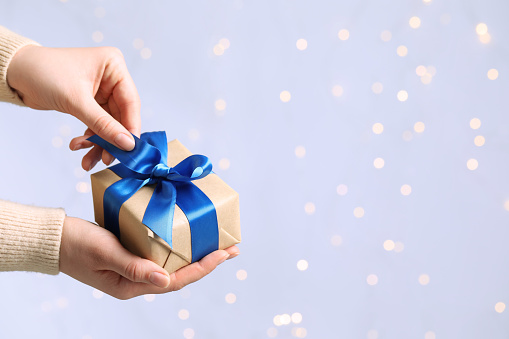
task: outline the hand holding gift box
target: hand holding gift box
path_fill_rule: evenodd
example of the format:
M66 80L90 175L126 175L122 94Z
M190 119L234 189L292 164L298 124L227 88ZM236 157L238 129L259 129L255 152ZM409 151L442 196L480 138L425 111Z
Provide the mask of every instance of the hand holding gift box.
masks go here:
M135 254L153 261L166 269L170 273L186 265L199 260L206 255L218 249L224 249L240 242L239 195L212 172L212 166L207 157L200 155L193 155L176 139L167 144L165 132L142 133L141 139L135 138L136 145L133 151L125 152L106 142L96 135L88 139L102 147L118 159L121 163L91 175L95 215L96 222L116 235L127 249Z

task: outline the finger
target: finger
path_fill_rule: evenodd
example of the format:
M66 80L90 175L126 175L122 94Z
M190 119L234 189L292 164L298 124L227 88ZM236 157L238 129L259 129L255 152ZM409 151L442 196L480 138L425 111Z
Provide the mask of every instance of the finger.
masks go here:
M178 290L189 284L190 284L199 280L214 270L217 266L223 262L229 257L229 253L224 250L217 250L206 256L199 261L191 264L180 269L170 275L170 281L171 279L170 288L172 290Z
M69 145L69 148L73 151L77 151L77 150L89 148L95 145L95 144L90 141L86 140L88 139L90 135L85 135L83 136L79 136L72 139ZM112 163L115 158L109 153L105 150L103 150L102 153L102 159L104 164L108 166ZM94 132L89 132L92 133Z
M69 145L69 148L74 151L80 149L92 147L94 144L91 142L87 140L90 136L94 135L94 132L88 128L85 131L83 136L79 136L72 139Z
M100 87L99 87L96 94L94 99L99 103L101 107L107 111L108 111L107 102L108 104L109 97L111 94L112 93L107 93Z
M139 95L133 80L129 73L123 56L117 53L112 53L104 72L102 81L96 94L96 99L103 104L107 99L112 114L113 112L110 102L114 101L121 115L117 119L132 133L139 137L141 129L140 107L141 105Z
M131 253L122 247L110 252L112 253L107 260L111 270L119 274L128 280L135 283L141 283L154 285L160 288L167 288L170 284L170 278L168 272L155 263L149 260L141 258Z
M226 259L228 260L232 259L236 257L240 254L240 251L238 247L234 245L224 250L227 251L229 253L229 257Z
M108 152L105 150L103 150L102 155L102 160L105 165L108 166L113 162L115 158Z
M75 151L88 148L93 147L95 144L90 141L86 140L91 136L89 135L85 135L83 136L79 136L72 139L69 145L69 148L73 151ZM115 158L109 153L105 150L103 150L102 153L102 159L104 164L108 166L112 163Z
M82 168L87 171L90 171L98 162L101 158L102 148L98 147L99 146L95 146L83 157L82 164Z
M91 129L87 127L87 128L84 133L84 136L88 136L88 137L93 135L95 134Z
M72 151L76 151L82 149L90 148L91 147L95 145L91 142L86 139L90 136L79 136L72 139L69 145L69 147Z
M141 129L140 105L140 100L139 95L132 79L126 70L125 77L115 86L112 93L115 105L117 106L120 113L120 120L123 126L124 126L132 133L139 137Z
M107 104L101 105L108 112L118 121L120 121L120 113L118 108L112 96L110 96L108 101ZM105 150L104 149L102 156L102 160L104 164L108 166L109 165L113 162L115 158L110 153Z
M130 132L109 114L92 98L84 100L80 107L76 107L77 114L75 115L81 120L95 133L108 142L124 150L129 151L133 149L135 145L134 140Z
M121 122L121 113L117 105L113 96L110 96L110 97L107 104L108 110L108 111L116 120Z
M164 289L153 285L140 283L135 283L128 281L123 281L124 285L121 287L127 291L130 297L146 294L158 294L170 292L178 290L189 284L190 284L199 280L211 272L220 264L225 261L229 254L227 250L218 250L208 255L199 261L184 267L178 270L170 275L170 285Z

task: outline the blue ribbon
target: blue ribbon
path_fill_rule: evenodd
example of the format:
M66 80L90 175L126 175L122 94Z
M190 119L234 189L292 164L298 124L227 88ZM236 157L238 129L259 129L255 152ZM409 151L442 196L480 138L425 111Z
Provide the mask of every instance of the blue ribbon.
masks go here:
M105 190L103 201L105 227L113 233L120 239L119 220L119 214L122 204L138 191L142 187L146 185L155 185L154 191L143 217L143 223L172 247L172 229L175 204L179 206L186 216L189 222L191 232L192 262L198 261L206 255L218 249L219 238L218 233L218 222L215 208L211 200L196 186L191 181L200 179L212 172L212 165L209 159L202 155L191 155L172 168L167 166L167 141L165 132L149 132L141 134L141 139L133 135L135 142L135 147L132 151L126 152L112 145L97 135L92 136L87 139L101 147L118 159L121 163L108 168L122 178L110 186Z

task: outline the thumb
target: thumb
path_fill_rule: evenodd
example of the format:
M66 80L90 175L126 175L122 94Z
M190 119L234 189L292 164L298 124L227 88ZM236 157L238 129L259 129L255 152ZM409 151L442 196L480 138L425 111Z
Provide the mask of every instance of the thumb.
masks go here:
M170 283L170 278L168 272L155 263L149 260L141 258L131 253L122 247L119 252L115 253L115 257L110 262L112 265L112 270L131 281L152 284L162 288L168 287Z
M93 98L89 100L85 100L85 102L81 103L81 107L76 107L76 112L75 116L88 126L93 132L108 142L126 151L132 150L135 146L135 142L130 132L118 121L101 107Z

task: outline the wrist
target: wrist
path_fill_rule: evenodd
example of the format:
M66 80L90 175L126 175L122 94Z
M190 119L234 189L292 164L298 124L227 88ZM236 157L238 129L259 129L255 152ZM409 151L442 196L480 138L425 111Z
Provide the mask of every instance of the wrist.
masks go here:
M60 248L59 267L59 271L64 273L68 273L68 262L70 246L73 244L68 244L72 238L71 232L73 231L71 224L72 224L75 218L70 217L66 216L63 221L61 241Z
M9 30L4 27L0 26L0 44L3 48L0 48L0 101L8 102L19 105L24 105L17 93L11 87L7 82L7 72L12 60L17 53L19 51L25 47L34 45L39 47L39 44L32 40L17 34ZM11 74L9 77L11 81Z
M27 63L31 57L32 53L37 49L42 47L41 46L33 45L26 45L17 50L10 62L7 68L6 79L7 85L14 91L22 98L22 93L19 91L22 87L23 79L25 78L23 72L28 68Z

